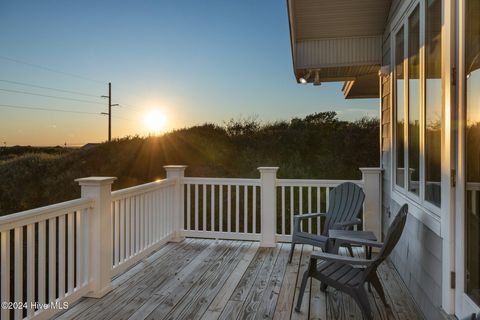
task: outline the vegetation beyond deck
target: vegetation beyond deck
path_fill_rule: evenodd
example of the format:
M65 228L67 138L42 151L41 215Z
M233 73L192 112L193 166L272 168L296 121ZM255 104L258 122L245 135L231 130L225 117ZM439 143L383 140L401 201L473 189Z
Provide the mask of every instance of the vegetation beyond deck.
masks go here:
M351 298L329 287L326 293L320 292L320 283L314 279L308 284L301 314L292 310L297 298L301 277L306 267L313 247L297 245L291 265L287 263L290 244L278 244L276 248L260 248L256 242L194 239L187 239L183 242L168 244L113 280L113 290L101 299L83 298L65 313L60 315L58 319L252 319L362 319L360 310ZM385 309L374 289L369 295L375 315L375 319L420 319L421 314L410 297L406 288L391 264L387 261L379 269L380 275L391 309ZM355 254L361 255L363 250L354 247Z

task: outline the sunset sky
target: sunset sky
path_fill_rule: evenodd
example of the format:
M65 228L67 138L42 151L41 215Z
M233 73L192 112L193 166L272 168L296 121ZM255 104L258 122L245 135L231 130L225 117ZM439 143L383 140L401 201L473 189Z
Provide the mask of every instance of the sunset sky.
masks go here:
M323 84L319 87L299 85L295 81L292 68L286 1L275 0L217 1L210 0L200 1L4 1L0 1L0 140L8 145L76 145L107 140L107 118L99 113L107 111L107 101L99 96L107 94L107 83L111 80L113 102L122 105L113 109L113 138L136 134L145 135L152 130L145 120L146 114L163 114L163 131L209 122L221 123L231 118L256 116L262 121L280 120L322 111L336 110L342 119L356 119L366 115L378 117L378 103L376 99L344 100L341 90L342 83ZM52 112L24 109L18 107L64 110L71 112ZM32 85L69 91L65 92L30 86Z

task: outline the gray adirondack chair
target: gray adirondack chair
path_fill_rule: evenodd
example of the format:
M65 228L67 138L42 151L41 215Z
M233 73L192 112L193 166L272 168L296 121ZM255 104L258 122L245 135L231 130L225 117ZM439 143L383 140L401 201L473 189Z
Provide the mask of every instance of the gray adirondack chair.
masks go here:
M329 201L329 207L326 213L315 213L298 215L294 217L294 228L292 236L292 242L289 260L291 262L294 250L296 244L308 244L322 248L323 252L328 251L330 243L328 239L328 229L346 229L355 225L361 224L361 220L358 217L361 211L365 197L363 190L356 184L350 182L346 182L339 185L330 192ZM312 234L301 230L301 222L306 219L313 219L321 216L325 216L326 218L321 234ZM351 251L351 247L348 247L351 255L353 256L353 252Z
M398 242L403 231L406 222L408 211L408 207L406 204L402 206L387 232L384 243L373 241L352 238L348 239L352 244L358 244L381 248L379 254L372 260L361 259L320 252L316 252L312 253L308 270L305 273L302 280L300 291L295 310L299 313L307 281L310 276L322 282L321 290L325 291L327 286L331 286L352 296L361 308L363 314L366 319L372 319L372 312L365 287L365 283L371 283L379 295L385 306L388 307L383 288L377 274L377 268L389 255ZM323 262L318 263L319 259Z

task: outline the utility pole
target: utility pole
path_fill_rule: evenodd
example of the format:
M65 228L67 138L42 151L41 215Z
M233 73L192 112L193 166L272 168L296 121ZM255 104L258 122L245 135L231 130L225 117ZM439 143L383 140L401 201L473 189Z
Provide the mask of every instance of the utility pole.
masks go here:
M111 92L111 82L109 82L108 85L108 96L101 96L104 98L108 98L108 113L101 112L103 113L100 114L108 115L108 140L110 143L111 139L111 121L112 109L111 111L112 106L119 106L117 105L119 104L114 104L112 105Z

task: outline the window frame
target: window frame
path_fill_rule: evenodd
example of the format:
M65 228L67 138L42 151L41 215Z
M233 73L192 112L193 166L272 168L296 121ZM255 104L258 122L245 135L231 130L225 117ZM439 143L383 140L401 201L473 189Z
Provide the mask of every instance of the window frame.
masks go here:
M441 208L430 202L425 199L425 172L426 168L425 159L425 136L426 132L425 113L426 102L425 89L426 84L425 69L425 52L426 38L425 34L426 22L426 0L417 0L411 2L408 7L398 19L396 23L390 30L390 56L392 63L392 74L391 89L392 95L391 104L392 108L391 117L392 144L391 169L392 174L391 185L391 190L392 198L399 200L408 201L416 206L420 210L425 211L437 221L441 220ZM420 129L419 148L420 146L419 165L420 170L419 175L420 182L419 185L420 190L418 195L408 190L409 186L408 172L409 172L408 152L409 144L409 79L408 75L409 24L410 18L418 7L419 13L420 24L419 53L419 61L420 65L419 76L419 104L420 108L419 113ZM396 38L398 33L403 29L403 51L404 59L403 63L404 83L404 106L403 110L404 124L404 183L402 187L397 184L397 144L397 135L396 125L397 103L396 55ZM442 130L444 130L444 120L442 116ZM442 100L442 110L444 107Z

